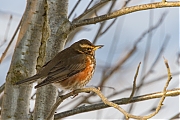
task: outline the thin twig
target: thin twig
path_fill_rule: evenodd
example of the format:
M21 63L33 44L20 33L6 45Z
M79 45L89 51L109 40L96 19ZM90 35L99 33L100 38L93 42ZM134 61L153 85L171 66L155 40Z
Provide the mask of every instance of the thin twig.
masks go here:
M77 7L81 1L82 0L78 0L77 2L71 11L68 17L68 19L69 19Z
M68 36L68 39L67 42L70 42L72 40L72 38L74 38L75 35L76 35L76 33L80 32L80 31L84 30L83 27L79 27L79 28L77 28L71 31L70 35ZM97 8L95 10L100 10L102 7L105 6L106 4L103 4L103 1L102 2L98 3L100 6L97 6ZM94 9L92 9L93 10L86 15L86 17L90 17L93 16L94 13ZM74 15L76 17L76 14ZM73 20L74 20L74 17L73 17ZM96 4L96 2L94 2ZM104 1L105 2L105 1ZM102 3L102 4L101 3Z
M159 83L162 79L163 81L165 77L166 79L167 75L162 75L164 76L160 76L160 77L155 79L149 80L149 82L144 83L144 86L149 85L153 83L156 83L158 81ZM125 92L127 92L133 89L131 88L133 87L127 87L129 88L124 88L126 89L121 90L107 96L109 97L106 98L110 98L113 97L117 95L119 95ZM176 72L172 74L174 76L179 75L179 72ZM140 86L139 84L136 88L138 89Z
M144 81L147 76L150 75L151 71L152 71L153 67L156 67L154 66L158 63L157 62L159 59L164 50L164 49L168 43L168 42L170 38L171 37L167 35L163 43L161 48L158 53L156 58L155 59L153 63L146 74L142 77L141 82L137 88L136 92L137 90L137 94L138 93L141 87L144 86ZM129 109L129 112L131 112L133 105L132 103ZM162 22L159 23L162 23L163 18L162 20L162 17L160 21ZM166 14L165 12L163 16L167 15Z
M0 94L4 91L5 87L5 83L1 86L0 87Z
M126 0L124 3L123 8L127 6L127 4L132 0Z
M150 52L151 43L153 34L151 31L147 36L146 46L144 52L143 61L142 70L140 78L142 78L142 74L143 76L146 72L148 60ZM150 10L149 15L149 27L150 29L153 25L152 22L153 24L153 19L154 15L153 17L154 13L153 15L153 10ZM137 95L140 89L142 85L143 87L143 84L145 79L140 79L140 82L141 86L137 89L136 93ZM128 111L130 114L133 109L134 105L134 104L131 104L128 109ZM151 0L151 4L153 1Z
M151 66L147 72L142 78L141 81L143 81L143 82L141 82L138 89L136 90L139 91L139 89L142 85L143 86L144 80L146 78L149 76L152 70L158 62L158 61L160 58L164 50L164 49L168 44L168 42L170 38L170 36L166 35L168 36L166 36L161 48L160 49L157 55L157 56L153 62Z
M177 114L170 118L169 120L174 120L180 118L180 113L177 113Z
M164 57L164 61L167 69L168 78L165 85L162 93L163 93L158 105L155 111L155 112L152 113L148 115L143 117L143 118L148 119L154 116L158 113L161 108L163 104L163 102L166 96L167 90L167 88L172 78L170 70L168 63L168 62Z
M115 22L117 19L118 18L115 18L104 31L99 34L100 36L106 33Z
M133 86L131 94L129 98L129 102L133 97L135 92L136 86L136 82L139 71L139 70L141 63L142 62L140 62L137 68L136 73L134 77Z
M117 19L118 18L115 18L104 31L99 34L99 36L100 36L106 33L115 22ZM127 6L127 4L132 0L127 0L126 2L125 0L123 7L122 8ZM114 3L115 5L115 0ZM109 11L108 13L110 13ZM113 4L113 6L114 6L114 5Z
M116 31L118 31L118 38L116 34L114 34L112 39L111 43L110 47L111 45L110 49L111 48L108 53L107 56L108 56L105 62L105 65L108 66L109 69L112 63L112 61L115 55L114 53L115 53L117 47L119 42L121 42L121 40L119 39L121 35L122 29L123 31L123 25L125 24L123 24L125 20L125 17L123 17L121 23L119 20L116 26L115 32ZM108 69L104 69L103 74L105 74ZM120 28L119 26L120 24Z
M127 54L111 71L108 71L108 74L106 74L102 81L104 81L104 82L109 78L110 78L111 75L116 72L127 59L130 58L131 55L136 51L136 47L137 45L146 35L154 30L159 27L162 23L162 21L163 21L166 14L164 13L161 17L161 19L153 26L147 30L143 32L141 36L135 41L134 46ZM103 84L105 83L101 83L100 88L102 84Z
M102 35L101 32L103 28L105 25L106 21L102 22L95 37L92 43L95 44L96 43L98 38L99 38L100 35ZM112 10L116 2L117 1L113 1L108 11L109 14Z
M154 9L168 7L178 7L180 6L180 2L178 1L174 1L172 2L168 2L162 3L164 2L158 2L146 4L134 6L129 7L125 7L121 9L111 13L102 15L100 16L87 19L80 20L76 20L72 22L71 30L76 29L74 28L78 27L91 24L96 24L96 23L111 19L127 14L134 12L145 10Z
M5 57L7 53L7 52L11 45L20 27L21 26L22 18L21 19L15 31L15 32L12 37L8 45L5 50L2 54L1 58L0 59L0 65L1 63Z
M143 76L141 82L139 86L138 86L136 91L138 92L141 87L141 85L142 87L144 83L144 79L148 76L150 72L156 64L160 57L163 52L164 48L167 44L169 39L169 37L168 35L165 39L165 40L156 58L149 70L146 75ZM162 25L164 18L165 20L165 15L166 17L167 13L163 13L161 17L155 26L150 26L149 30L150 29L154 29L158 28L158 25L159 27L161 23ZM131 105L128 112L131 112L133 105L132 103ZM142 36L142 38L144 34L145 35L144 33ZM150 31L149 33L151 33Z
M105 0L101 1L98 3L94 5L94 6L87 10L83 13L73 20L73 22L80 20L82 18L89 13L93 11L97 8L106 3L109 1L112 1L110 0Z
M91 0L86 8L84 12L88 9L91 4L92 4L93 0Z
M10 27L12 20L13 16L11 14L10 16L6 30L4 37L4 41L0 44L0 47L4 45L5 42L6 44L8 34L10 29Z

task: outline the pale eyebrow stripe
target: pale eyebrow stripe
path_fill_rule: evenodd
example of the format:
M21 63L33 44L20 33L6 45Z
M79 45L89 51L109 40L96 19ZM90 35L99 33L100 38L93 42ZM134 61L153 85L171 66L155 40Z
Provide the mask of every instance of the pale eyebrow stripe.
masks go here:
M85 44L80 44L81 47L90 48L94 48L92 46Z

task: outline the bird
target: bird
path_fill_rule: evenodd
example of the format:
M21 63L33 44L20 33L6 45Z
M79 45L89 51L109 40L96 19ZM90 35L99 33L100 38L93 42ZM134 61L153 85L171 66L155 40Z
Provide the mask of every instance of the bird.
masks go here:
M92 77L94 73L96 64L95 53L96 50L103 47L103 45L96 45L92 44L89 40L85 39L81 39L73 44L69 47L63 50L57 54L54 58L49 61L43 66L42 67L38 73L31 77L19 81L15 83L17 85L25 83L32 83L41 78L43 81L36 85L35 88L37 88L50 84L54 85L54 86L63 90L74 90L83 88L90 80Z

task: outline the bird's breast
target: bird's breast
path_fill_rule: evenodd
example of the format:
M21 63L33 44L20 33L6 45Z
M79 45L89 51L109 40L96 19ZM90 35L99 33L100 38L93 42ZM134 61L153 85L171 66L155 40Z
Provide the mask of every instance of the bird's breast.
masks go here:
M57 84L59 84L58 87L59 86L63 89L67 89L72 90L79 89L85 86L90 80L91 79L94 72L95 66L96 65L94 59L90 58L92 57L87 57L87 60L85 69L78 73L72 76L67 79L60 82L60 83L56 83L56 85L57 87Z

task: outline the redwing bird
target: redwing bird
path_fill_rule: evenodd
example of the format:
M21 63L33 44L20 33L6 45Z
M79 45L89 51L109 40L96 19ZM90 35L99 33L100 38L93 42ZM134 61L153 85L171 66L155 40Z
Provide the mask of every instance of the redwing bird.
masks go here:
M62 89L74 90L77 89L84 87L90 80L91 79L95 69L96 62L95 55L95 51L100 48L104 46L102 45L95 45L93 44L89 41L85 39L79 40L81 41L76 42L69 47L60 52L51 60L44 65L40 71L40 72L31 77L28 78L17 82L16 85L28 82L31 83L35 81L40 78L45 78L42 82L35 86L35 88L39 88L40 87L51 83L55 86Z

